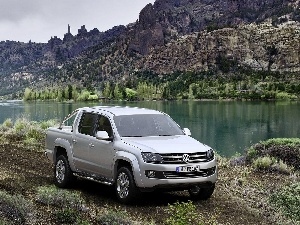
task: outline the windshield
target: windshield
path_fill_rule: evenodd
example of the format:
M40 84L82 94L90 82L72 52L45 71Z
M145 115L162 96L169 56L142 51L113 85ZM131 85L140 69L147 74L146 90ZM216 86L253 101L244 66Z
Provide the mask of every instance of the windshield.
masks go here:
M156 136L166 136L181 135L185 135L181 129L169 116L162 114L137 114L135 115L129 115L115 116L114 119L116 126L120 136L125 137L135 137Z

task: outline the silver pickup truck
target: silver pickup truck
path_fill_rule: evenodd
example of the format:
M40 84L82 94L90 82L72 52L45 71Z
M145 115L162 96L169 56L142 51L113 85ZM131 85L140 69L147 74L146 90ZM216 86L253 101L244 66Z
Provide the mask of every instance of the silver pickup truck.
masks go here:
M173 121L169 115L159 111L141 108L97 106L99 107L86 107L78 109L65 118L59 127L52 127L47 130L46 145L46 156L54 165L55 184L62 188L70 185L75 177L79 177L114 186L118 200L124 203L129 203L136 199L139 193L157 189L170 190L188 190L192 199L208 199L213 193L217 177L217 167L214 152L210 147L190 137L190 130L186 128L181 129L177 123Z

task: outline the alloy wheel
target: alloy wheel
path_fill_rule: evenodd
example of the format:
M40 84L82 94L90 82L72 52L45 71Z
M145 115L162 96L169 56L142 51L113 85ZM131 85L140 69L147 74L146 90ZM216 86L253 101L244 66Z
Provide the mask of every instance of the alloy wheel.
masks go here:
M117 182L117 192L119 196L121 199L126 198L129 194L130 183L129 178L126 173L122 172L118 175Z
M65 178L66 168L64 163L63 160L59 160L56 165L56 179L58 183L62 183L63 182Z

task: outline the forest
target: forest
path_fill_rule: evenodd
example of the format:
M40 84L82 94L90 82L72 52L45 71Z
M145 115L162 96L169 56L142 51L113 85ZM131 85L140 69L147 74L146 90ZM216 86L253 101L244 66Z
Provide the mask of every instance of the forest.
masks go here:
M35 100L47 100L66 101L70 100L79 101L85 101L102 99L135 101L133 100L167 100L190 99L222 99L245 100L297 100L300 96L300 81L297 73L286 73L244 70L237 74L218 74L211 71L207 72L178 72L168 75L159 75L148 71L142 72L137 72L125 80L119 81L103 81L96 85L81 86L70 84L64 86L47 87L40 89L26 88L23 95L24 101Z

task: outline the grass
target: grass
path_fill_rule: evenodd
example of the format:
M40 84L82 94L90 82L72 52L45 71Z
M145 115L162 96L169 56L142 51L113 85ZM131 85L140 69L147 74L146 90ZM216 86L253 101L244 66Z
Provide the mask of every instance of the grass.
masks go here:
M274 145L278 146L283 145L290 147L300 147L300 138L272 138L274 139L270 139L263 141L259 142L267 147L273 146Z
M37 188L37 194L36 201L45 205L49 206L53 206L61 208L69 208L81 211L84 209L85 202L83 198L81 196L79 192L71 191L63 189L60 189L53 185L49 186L42 186Z
M167 219L166 220L166 225L203 225L203 217L196 210L196 206L190 201L186 202L182 202L182 203L177 202L173 204L169 204L166 210L168 215Z
M125 212L121 211L109 210L109 211L103 214L98 217L98 223L108 225L120 225L118 224L127 225L132 225L133 223L128 217Z
M50 126L54 126L58 124L58 122L54 120L43 121L41 122L30 121L24 117L19 118L14 122L10 119L6 119L0 127L0 142L4 143L19 144L23 145L28 148L34 150L42 150L44 146L44 142L46 135L46 129L50 127Z
M235 210L239 211L245 209L244 213L248 213L264 221L270 221L274 224L300 224L300 179L299 166L300 138L287 139L281 138L262 141L252 146L246 153L246 165L230 165L230 159L217 155L219 171L219 177L215 193L211 200L197 203L187 201L174 203L162 206L157 206L158 210L162 210L165 217L158 220L160 225L203 224L238 224L235 220L239 220L239 215L235 215L226 219L229 208L233 208L230 213ZM17 221L13 224L28 224L36 218L36 208L44 209L57 224L75 224L80 225L96 224L155 224L156 217L154 209L153 216L153 221L145 221L143 217L127 211L125 207L116 209L103 204L99 204L89 195L82 196L80 191L59 189L52 185L34 187L34 190L30 190L30 199L35 198L34 202L27 200L21 195L12 195L6 192L0 191L0 225L10 225L12 220ZM8 119L0 127L0 141L27 149L40 151L44 148L45 129L55 124L55 121L33 122L23 119L15 121ZM229 222L232 218L234 223ZM35 148L31 146L41 146Z
M10 223L2 218L0 218L0 225L9 225Z
M278 190L273 194L272 194L270 198L270 202L275 205L276 208L280 210L295 223L295 224L300 223L300 182L296 182L298 183L288 185L283 187L282 189Z
M73 224L79 219L78 212L76 210L69 208L64 208L66 209L62 209L55 212L55 216L58 223L63 224Z
M5 224L9 224L8 221L14 221L14 224L20 224L29 223L35 216L33 204L22 196L20 195L11 195L6 192L2 191L0 191L0 211L3 218L1 218L0 223Z
M46 206L51 212L50 208L52 208L52 213L58 224L70 224L83 225L87 225L90 223L83 219L84 213L88 211L88 208L85 207L85 200L81 196L80 192L70 190L60 189L53 185L49 186L42 186L37 188L36 201Z

